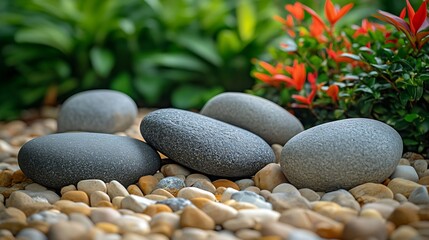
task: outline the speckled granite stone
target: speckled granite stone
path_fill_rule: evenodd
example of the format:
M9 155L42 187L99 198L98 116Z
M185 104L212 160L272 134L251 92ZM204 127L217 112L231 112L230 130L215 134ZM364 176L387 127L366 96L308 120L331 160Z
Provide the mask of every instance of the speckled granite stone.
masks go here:
M386 124L375 120L358 118L335 121L317 126L302 132L289 140L282 150L281 163L282 169L290 182L298 188L310 188L316 191L331 191L342 188L349 189L367 182L381 183L392 174L402 155L403 145L400 135L392 128Z
M146 141L156 149L175 161L197 171L208 174L225 177L235 177L250 176L254 174L268 163L274 162L275 158L273 151L270 147L263 139L252 133L245 130L217 120L195 113L187 111L174 109L161 109L148 114L143 120L140 127L142 135Z
M131 126L137 115L137 107L135 103L130 97L123 93L112 90L91 90L89 91L81 92L72 96L63 103L58 116L58 132L81 131L107 133L112 133L126 130Z
M258 135L270 144L279 144L283 145L291 138L303 130L303 127L300 121L286 110L280 106L266 99L253 95L242 93L229 92L220 94L209 100L201 111L201 114L242 128L252 132Z
M49 135L34 139L26 143L21 149L18 155L18 162L21 169L27 177L44 186L58 189L66 185L75 184L81 180L88 179L100 179L106 182L116 180L126 186L136 182L142 176L155 173L160 168L160 159L155 150L143 142L132 138L106 134L96 133L81 133L62 133Z

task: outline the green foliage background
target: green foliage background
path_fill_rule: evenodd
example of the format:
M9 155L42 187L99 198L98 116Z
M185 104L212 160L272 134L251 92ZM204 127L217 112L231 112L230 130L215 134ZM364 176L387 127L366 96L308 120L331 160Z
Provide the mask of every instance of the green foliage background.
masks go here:
M124 1L108 0L2 0L0 6L0 120L10 120L18 117L22 109L60 103L76 92L97 88L111 88L127 93L141 106L156 107L171 106L188 109L198 109L211 97L223 91L243 91L250 88L255 83L250 74L252 58L259 57L281 32L281 26L272 19L273 15L283 12L283 5L295 1L249 0L130 0ZM359 10L342 23L356 22L374 12L378 8L385 9L383 3L393 6L390 1L377 1L364 0L355 2ZM323 1L301 1L316 9L321 9Z

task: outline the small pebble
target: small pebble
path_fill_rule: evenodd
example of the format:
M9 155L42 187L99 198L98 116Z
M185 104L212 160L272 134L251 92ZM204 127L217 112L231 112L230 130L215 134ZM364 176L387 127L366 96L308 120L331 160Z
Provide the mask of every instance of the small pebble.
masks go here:
M327 201L336 203L340 205L341 206L350 208L355 210L358 211L360 210L360 206L358 202L356 201L354 196L349 192L343 189L338 190L326 193L322 196L321 201Z
M291 196L286 193L274 193L269 196L267 200L271 203L274 210L280 212L282 212L289 209L296 208L310 209L311 207L310 202L305 198L301 196Z
M228 188L232 188L236 190L240 190L239 186L234 182L230 180L224 179L219 179L212 182L212 183L216 188L223 187Z
M167 198L174 198L174 196L169 192L163 189L155 189L152 193L152 195L156 195L165 196Z
M270 203L266 202L264 198L261 196L253 192L247 191L241 191L234 193L233 193L230 198L239 202L245 202L250 203L260 208L271 209L272 209L272 205Z
M256 173L254 177L255 186L259 187L261 189L272 191L273 191L274 188L280 184L288 182L287 181L287 180L281 169L280 165L276 163L270 163Z
M397 227L405 225L409 225L411 223L418 222L419 218L418 214L416 210L408 207L402 206L398 206L386 220L390 221L396 225Z
M196 181L189 187L194 187L210 192L214 194L216 192L216 188L210 181L202 179Z
M139 186L145 195L148 194L150 194L155 188L159 181L158 180L158 179L151 175L147 175L147 176L140 177L138 183Z
M195 174L191 174L186 177L185 182L186 186L188 186L188 187L192 185L197 181L202 180L210 181L210 179L206 176L202 174L194 173Z
M85 192L77 190L75 191L69 191L62 195L61 200L69 200L75 202L82 202L88 205L89 205L89 199L88 195Z
M97 191L107 192L107 188L106 184L102 181L98 179L90 179L86 180L82 180L78 182L77 186L77 190L83 191L89 195L94 192Z
M261 189L255 186L250 186L245 189L244 190L244 191L248 191L253 192L257 194L260 194L261 190Z
M33 228L25 228L18 233L16 237L17 239L22 240L28 239L31 240L46 240L48 239L43 232Z
M261 229L260 231L262 235L268 237L273 236L277 236L278 238L276 239L291 239L291 235L293 231L299 230L294 228L289 225L280 222L276 222L274 223L270 223L262 224ZM308 239L306 236L305 238L301 238L304 239Z
M151 200L147 198L134 195L129 195L125 197L124 197L121 202L121 208L129 209L133 211L138 213L142 213L149 205L155 204L155 201Z
M416 182L419 180L419 177L416 171L413 167L404 165L398 165L393 173L390 177L392 179L399 178L406 179L411 181Z
M167 165L163 165L160 170L163 175L166 176L171 176L182 175L187 176L191 174L190 170L185 167L178 164L165 164Z
M47 235L48 239L57 240L67 240L80 239L84 239L86 235L87 231L85 227L81 224L77 222L70 222L62 221L52 225Z
M185 187L186 187L184 180L181 179L177 177L167 177L165 178L164 178L158 182L155 188L158 189L163 189L169 192L174 196L176 196L179 190Z
M363 239L378 239L382 240L388 238L388 234L387 229L383 221L378 219L359 217L361 218L355 218L345 224L342 239L346 240Z
M180 189L176 196L179 198L183 198L191 200L191 199L196 198L206 198L212 201L215 201L216 199L214 194L210 192L194 187L186 187L181 189Z
M411 202L415 204L429 204L429 196L428 192L427 187L423 186L419 186L421 187L416 188L410 195L408 199Z
M390 239L393 240L408 240L419 239L419 234L417 230L412 227L405 225L399 227L391 234Z
M159 201L156 203L163 204L164 204L170 207L173 211L174 212L181 210L186 207L193 204L192 203L192 202L187 199L181 198L170 198L165 200Z
M399 193L403 194L405 197L409 197L410 194L417 188L421 186L421 185L415 182L408 180L400 178L395 178L390 181L387 186L394 194Z
M240 190L244 190L246 188L251 186L255 186L255 184L253 180L251 179L241 179L234 182L239 186Z
M314 201L319 201L321 197L321 196L314 191L308 188L301 188L303 189L299 189L300 194L309 201L311 202Z
M401 158L398 164L399 165L405 165L410 166L411 165L409 160L405 158Z
M118 196L122 196L124 197L129 195L129 194L127 190L122 184L115 180L113 180L107 184L107 193L111 199L112 199Z
M111 223L115 223L117 219L121 217L121 214L117 211L113 209L109 208L92 208L90 216L90 218L95 224L97 223L104 222Z
M419 177L424 175L422 174L424 174L427 169L428 171L428 162L425 160L418 160L414 161L413 165Z
M253 219L255 222L260 223L276 222L279 218L280 217L280 213L276 211L274 211L267 209L246 209L238 211L237 218L246 218Z
M237 210L232 207L229 206L221 203L211 201L205 198L193 198L192 203L197 207L204 212L214 220L216 224L221 224L224 222L237 216Z
M97 206L101 201L106 201L110 202L110 198L108 194L102 191L95 191L91 193L90 198L90 205L93 207Z
M140 188L136 185L134 184L129 185L127 188L127 192L128 190L129 194L135 195L143 197L144 195Z
M34 214L28 217L28 219L27 219L29 223L34 222L43 222L47 223L51 225L61 221L66 221L68 220L68 216L66 214L62 213L57 210L46 210Z
M130 215L123 215L122 217L117 219L115 223L119 228L123 234L128 233L134 233L144 235L149 233L150 231L150 227L148 221L145 219Z
M162 204L152 204L154 205L149 205L144 211L143 213L147 215L152 217L161 212L172 212L171 208L166 205Z
M389 188L382 184L370 183L367 183L360 185L353 188L349 190L349 191L358 202L362 204L363 203L367 203L376 201L377 199L388 198L393 199L394 195L392 191Z
M71 191L77 190L76 186L74 185L69 185L62 187L60 191L61 195L65 194L66 192Z
M272 188L272 193L284 193L289 196L291 197L294 196L301 196L301 195L297 188L291 184L287 183L282 183L278 185L273 189Z
M428 186L429 184L429 176L425 176L421 178L420 178L418 182L419 184Z
M180 217L180 226L183 228L188 227L197 228L205 230L212 230L215 228L215 224L214 220L205 213L199 209L193 206L186 206L183 210L183 211Z
M243 218L233 218L222 223L223 228L231 231L235 231L243 229L249 229L253 228L256 224L256 223L253 219Z
M262 235L259 231L251 229L241 229L237 231L236 230L235 234L239 239L248 240L260 239L262 236Z

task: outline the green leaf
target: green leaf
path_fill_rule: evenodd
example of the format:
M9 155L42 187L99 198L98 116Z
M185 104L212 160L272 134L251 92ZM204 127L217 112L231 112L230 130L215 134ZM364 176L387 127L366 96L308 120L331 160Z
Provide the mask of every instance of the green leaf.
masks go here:
M121 73L113 79L110 85L110 88L127 94L128 95L132 97L134 96L134 87L133 87L131 79L128 73L124 72Z
M252 1L248 0L240 0L237 7L237 13L238 31L241 39L245 42L246 42L250 41L253 37L256 24L256 12L252 3Z
M159 102L162 96L166 83L158 76L154 76L144 75L146 76L142 76L135 79L134 83L137 91L144 99L149 105L153 105Z
M340 56L349 58L357 61L361 61L361 58L357 55L349 53L344 53L340 55Z
M145 61L150 64L163 66L164 67L183 69L189 70L197 72L205 72L208 70L208 66L203 62L199 59L191 55L183 53L158 53L146 56Z
M70 34L63 28L52 25L37 25L31 28L24 28L19 30L15 35L15 40L19 43L25 43L40 44L48 46L56 49L68 55L72 50L73 45Z
M90 51L90 59L96 73L101 76L103 77L107 77L112 69L114 64L114 59L113 54L109 51L105 49L97 47L93 47Z
M419 115L415 113L411 113L413 114L408 114L404 116L404 119L408 122L412 122L416 119L419 118Z
M224 29L219 33L217 41L217 46L219 50L219 51L222 55L223 56L227 57L234 54L239 52L242 48L242 45L239 38L238 37L237 33L233 31L228 29Z
M411 139L403 139L404 146L405 145L418 145L419 142L415 140Z
M216 66L218 66L222 64L222 60L218 53L214 43L212 39L189 34L181 34L176 39L178 44L188 49L200 57L206 60Z
M209 93L213 94L212 89L205 88L200 86L190 85L183 85L175 90L172 95L172 105L177 108L186 109L190 109L195 108L200 109L203 105L207 99L206 95ZM213 92L216 93L217 91Z

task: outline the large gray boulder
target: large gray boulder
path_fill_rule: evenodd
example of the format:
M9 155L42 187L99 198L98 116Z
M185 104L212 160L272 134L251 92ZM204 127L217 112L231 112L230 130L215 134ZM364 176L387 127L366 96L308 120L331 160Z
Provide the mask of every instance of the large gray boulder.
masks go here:
M252 95L243 93L227 92L218 95L209 100L205 105L201 111L201 114L242 128L254 133L262 138L270 144L279 144L283 145L291 138L300 132L304 130L304 129L301 123L296 117L280 106L266 99Z
M72 184L77 184L80 180L89 179L100 179L106 182L117 180L125 186L132 184L138 181L139 177L155 173L160 168L160 158L157 152L144 142L132 138L107 134L77 132L79 133L62 133L49 135L34 139L23 145L18 154L18 162L21 169L27 177L44 186L58 189L64 186Z
M354 118L332 122L316 126L304 131L289 140L283 148L280 161L283 172L291 183L298 188L310 188L316 191L331 191L339 189L349 189L361 184L369 182L380 183L390 176L394 171L402 155L403 145L400 135L392 128L386 124L372 119Z
M65 101L60 110L58 117L58 132L81 131L107 133L111 133L123 131L130 127L133 123L137 115L137 107L134 101L126 94L112 90L91 90L89 91L81 92L72 96Z
M269 145L262 139L256 135L243 129L234 126L199 114L187 111L175 109L162 109L150 113L142 120L140 128L142 135L146 142L171 159L185 166L200 172L212 175L227 177L236 177L251 176L267 164L275 161L275 157L273 152Z

